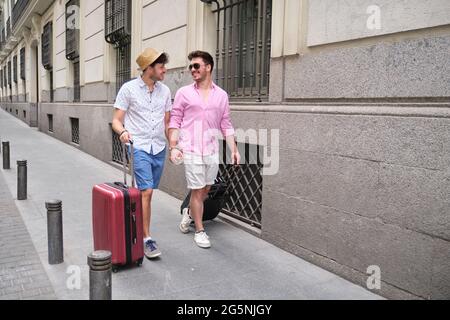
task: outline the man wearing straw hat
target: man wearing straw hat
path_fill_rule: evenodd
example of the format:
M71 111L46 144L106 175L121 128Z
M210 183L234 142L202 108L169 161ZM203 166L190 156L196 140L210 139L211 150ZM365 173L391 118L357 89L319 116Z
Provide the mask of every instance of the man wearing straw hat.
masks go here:
M132 140L134 145L134 170L138 189L141 191L142 197L144 244L144 251L147 258L152 259L161 255L161 251L156 247L156 241L150 236L151 202L154 188L157 190L163 170L166 152L166 142L170 112L172 108L170 91L168 87L160 82L164 79L168 57L166 53L160 53L151 48L147 48L139 56L136 61L141 72L140 76L124 84L119 91L114 106L114 114L112 124L113 129L119 136L121 142L127 144Z

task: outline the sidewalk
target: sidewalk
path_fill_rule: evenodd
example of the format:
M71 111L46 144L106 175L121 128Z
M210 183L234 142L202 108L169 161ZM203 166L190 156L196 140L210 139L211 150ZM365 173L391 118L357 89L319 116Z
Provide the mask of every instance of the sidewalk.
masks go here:
M12 196L5 182L2 174L0 172L0 300L37 299L55 299L54 291L33 244L20 214L16 207Z
M152 261L146 260L141 268L132 268L112 275L113 299L324 299L383 299L378 296L331 273L313 265L219 219L207 223L206 227L212 242L212 248L208 250L200 249L194 244L192 233L185 235L178 231L180 200L160 191L156 191L153 198L152 235L157 241L163 254L160 260ZM107 181L119 181L124 178L121 171L47 135L30 128L0 109L0 136L2 141L11 141L11 171L0 170L0 222L2 247L4 225L9 223L4 217L10 201L4 193L16 194L16 160L28 160L28 200L15 202L42 264L53 288L56 299L89 299L88 268L86 264L87 255L92 251L91 192L93 185ZM45 201L57 198L63 202L64 245L65 263L51 267L47 261L47 233ZM79 289L69 289L66 282L74 274L66 271L72 266L81 271L81 285ZM0 250L0 270L4 270L4 264L10 254L9 250ZM2 185L2 175L9 190Z

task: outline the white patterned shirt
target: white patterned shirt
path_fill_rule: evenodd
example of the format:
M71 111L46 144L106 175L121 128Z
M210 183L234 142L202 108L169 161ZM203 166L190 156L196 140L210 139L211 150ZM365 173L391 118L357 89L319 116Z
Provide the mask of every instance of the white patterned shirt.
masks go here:
M135 79L128 81L122 86L117 95L114 107L121 110L126 111L124 122L124 126L131 135L134 142L134 147L148 153L157 154L161 152L166 146L165 127L164 118L166 112L170 112L172 108L171 94L169 88L161 82L156 82L152 93L140 76Z

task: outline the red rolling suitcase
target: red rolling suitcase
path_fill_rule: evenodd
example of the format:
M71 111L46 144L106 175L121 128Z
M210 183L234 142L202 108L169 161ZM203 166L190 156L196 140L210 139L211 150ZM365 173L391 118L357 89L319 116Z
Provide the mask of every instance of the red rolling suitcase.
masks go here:
M131 142L131 158L130 163L132 179L131 187L126 183L125 146L124 149L124 183L117 182L113 183L105 183L93 186L92 195L92 207L94 250L109 250L112 254L112 258L113 272L117 272L120 266L135 264L139 266L142 264L144 255L142 206L140 191L134 187L133 156L133 146Z

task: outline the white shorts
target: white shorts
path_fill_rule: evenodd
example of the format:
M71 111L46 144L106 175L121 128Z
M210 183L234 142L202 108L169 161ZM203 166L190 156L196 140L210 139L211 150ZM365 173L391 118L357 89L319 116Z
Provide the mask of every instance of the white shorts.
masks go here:
M217 176L219 169L219 153L213 155L205 156L185 152L183 159L185 167L185 172L187 184L187 188L192 190L201 189L207 186L213 185Z

